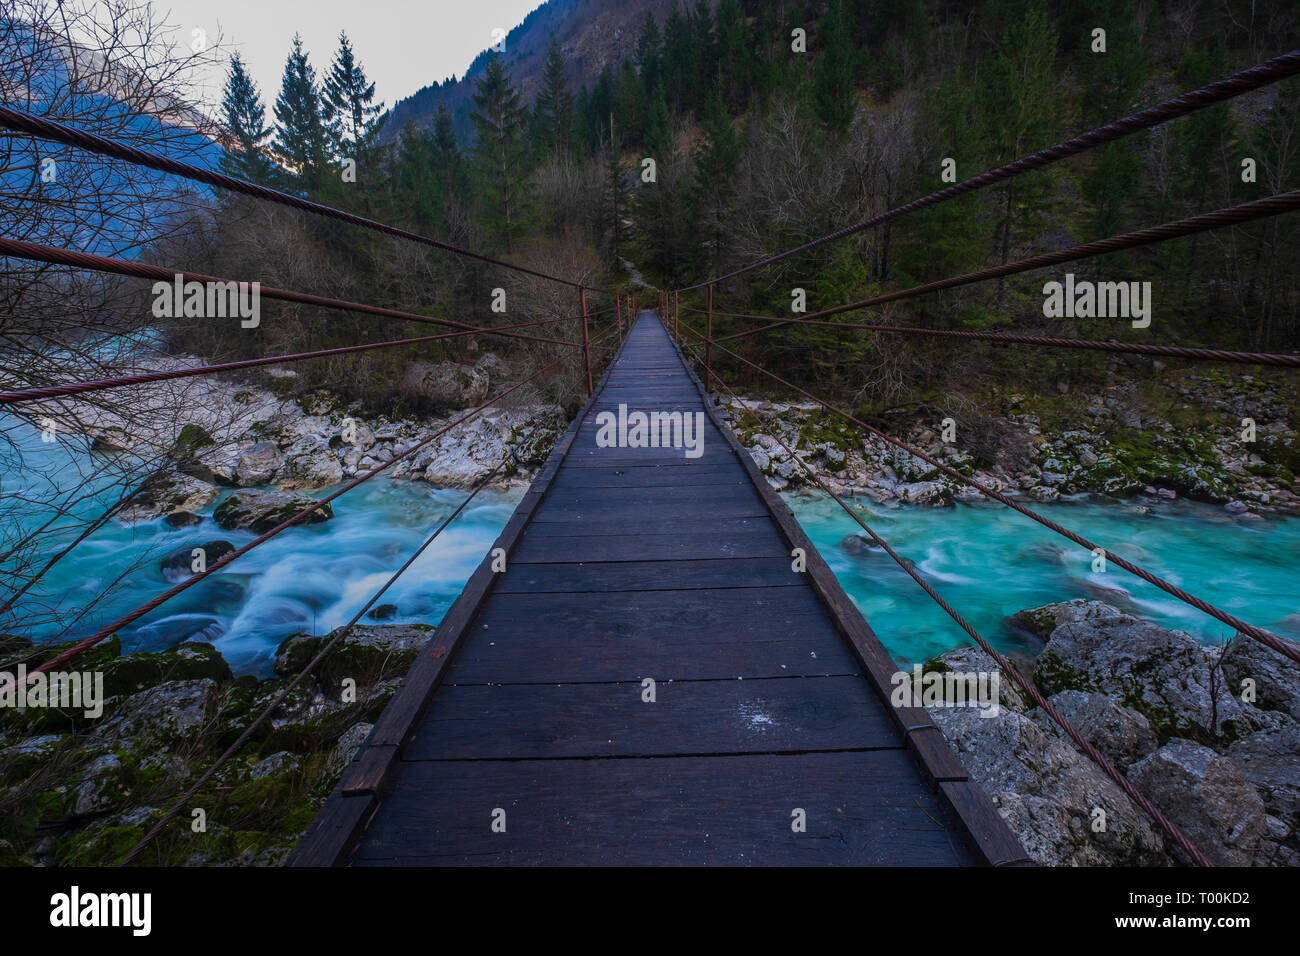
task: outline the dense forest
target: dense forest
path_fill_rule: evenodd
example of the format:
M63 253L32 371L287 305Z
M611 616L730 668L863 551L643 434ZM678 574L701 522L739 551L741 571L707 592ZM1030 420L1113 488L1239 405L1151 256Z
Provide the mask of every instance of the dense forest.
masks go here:
M1295 47L1298 18L1290 3L999 0L976 5L928 0L845 0L773 3L701 0L674 8L662 23L647 13L633 56L605 67L591 83L572 89L560 45L552 43L539 95L525 103L501 57L490 52L473 93L474 136L462 140L444 108L429 126L411 123L380 137L385 115L346 37L320 81L299 44L291 50L270 116L238 58L232 60L224 104L231 172L427 234L598 284L628 283L633 270L664 289L694 284L857 221ZM791 259L717 287L717 309L788 314L794 288L805 290L808 311L1284 191L1300 180L1299 82L1290 81ZM1044 319L1042 283L1064 275L1034 273L892 304L869 321L980 329L1050 330L1054 334L1287 351L1300 345L1300 270L1293 255L1297 223L1284 217L1075 264L1078 276L1153 283L1153 323L1140 331L1121 321ZM510 287L512 317L572 313L568 293L483 274L483 270L276 213L272 227L235 202L214 219L196 254L226 257L225 272L420 307L486 323L507 321L489 310L490 288ZM849 330L798 327L744 341L748 350L788 372L883 401L954 385L1004 361L993 347L949 348ZM364 323L301 316L302 325L269 323L266 335L330 340L368 334ZM1094 374L1098 359L1049 355L1034 364L1043 381ZM357 364L368 393L391 373L375 360ZM287 254L284 230L293 231L310 253Z

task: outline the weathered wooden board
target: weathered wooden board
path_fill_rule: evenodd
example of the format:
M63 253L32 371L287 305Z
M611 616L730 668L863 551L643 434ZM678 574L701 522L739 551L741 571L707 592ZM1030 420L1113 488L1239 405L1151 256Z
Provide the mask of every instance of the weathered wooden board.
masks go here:
M688 591L590 592L574 594L497 594L472 625L478 638L468 642L451 665L447 679L458 683L622 681L637 680L649 673L670 674L680 679L747 678L858 673L858 666L813 595L805 589L746 588Z
M430 707L415 740L403 748L404 760L521 759L733 753L761 753L820 750L902 748L902 736L859 677L787 678L686 681L670 679L672 670L644 674L640 679L619 683L444 685Z
M902 750L841 753L587 760L410 762L403 765L402 785L381 804L354 858L354 864L467 865L957 865L974 863L959 829L935 795L916 789L916 768ZM504 810L505 833L492 831L493 811ZM804 810L806 832L793 832L794 811Z

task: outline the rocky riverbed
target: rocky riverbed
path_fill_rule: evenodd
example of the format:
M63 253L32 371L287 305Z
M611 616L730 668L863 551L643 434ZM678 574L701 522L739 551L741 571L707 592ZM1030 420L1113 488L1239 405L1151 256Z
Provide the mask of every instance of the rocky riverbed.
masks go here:
M511 382L511 370L498 356L488 353L472 365L411 363L399 390L419 411L400 418L368 418L322 390L297 399L281 397L272 391L215 379L190 380L141 386L129 397L130 423L103 409L87 409L75 427L86 433L92 453L102 456L132 454L161 461L135 496L115 515L118 522L131 523L166 517L181 523L231 489L257 489L241 493L246 506L270 513L287 500L286 495L326 488L362 474L414 445L429 441L419 452L384 471L387 476L449 488L470 488L500 465L511 450L514 454L494 483L499 488L526 485L569 423L563 408L527 391L507 408L489 408L438 437L432 437Z
M1094 601L1076 601L1023 611L1008 622L1039 642L1039 652L1013 662L1049 701L1217 865L1300 866L1300 668L1243 635L1216 649ZM97 719L46 708L0 709L0 863L19 865L105 865L115 863L140 839L303 668L331 636L294 635L279 645L273 677L236 677L212 645L190 642L161 653L122 656L115 638L86 655L77 667L104 673L105 707ZM140 857L141 862L164 865L280 865L354 755L433 628L372 625L348 629L340 642ZM936 704L928 709L975 780L983 787L1031 856L1042 865L1166 866L1184 862L1157 826L1004 674L998 711L990 717L973 708ZM962 647L924 664L925 671L995 672L997 666L981 650ZM20 657L32 664L56 653L8 636L0 644L6 670Z
M1300 513L1296 474L1300 467L1300 431L1294 419L1296 392L1287 380L1194 373L1162 385L1162 401L1153 400L1134 384L1113 386L1099 392L1055 397L1051 402L1013 393L1000 398L1004 413L948 417L939 409L923 409L881 422L882 429L996 491L1043 502L1082 492L1121 496L1186 497L1219 504L1233 514ZM811 404L719 397L743 444L777 490L809 488L811 479L780 443L784 443L836 493L909 504L944 506L985 496L920 459ZM765 428L774 430L781 442L766 434ZM1144 409L1160 406L1159 415ZM1062 408L1073 410L1066 421Z

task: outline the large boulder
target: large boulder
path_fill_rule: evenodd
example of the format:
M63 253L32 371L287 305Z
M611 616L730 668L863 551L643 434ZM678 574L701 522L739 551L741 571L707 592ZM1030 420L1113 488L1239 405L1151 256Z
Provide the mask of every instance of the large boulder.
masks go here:
M489 395L490 381L488 372L475 366L462 365L452 362L443 362L435 364L412 363L408 366L399 385L399 391L405 396L424 401L437 408L465 408L482 403Z
M88 764L76 789L73 805L73 813L77 816L86 816L104 812L123 803L130 795L129 783L118 755L111 753L98 756Z
M1161 740L1185 737L1208 743L1235 737L1252 729L1241 702L1226 688L1223 675L1217 668L1217 654L1209 652L1192 636L1122 614L1067 623L1056 628L1037 660L1034 680L1049 695L1067 690L1098 691L1145 715Z
M489 392L496 392L510 383L511 370L508 364L494 353L486 353L479 358L474 368L487 376Z
M1028 705L1017 686L1006 672L1001 669L993 658L980 647L962 646L946 652L926 662L922 667L923 673L955 674L963 677L958 686L945 679L942 695L945 702L951 704L958 695L965 698L968 707L973 693L976 699L983 692L991 698L996 676L997 708L1006 707L1023 714ZM985 712L992 712L992 708L986 705L994 703L991 699L983 702Z
M311 499L304 496L281 492L251 491L244 490L232 494L219 505L212 516L217 525L226 530L240 530L245 529L260 533L267 531L286 520L313 503ZM326 521L333 517L332 507L328 503L310 513L299 524L311 524Z
M1265 711L1279 711L1300 722L1300 666L1254 638L1238 633L1229 643L1221 659L1222 672L1227 679L1229 693L1238 696L1242 694L1247 680L1253 682L1256 706ZM1300 644L1278 637L1278 641L1300 651Z
M194 512L202 509L220 494L220 490L209 482L164 466L154 472L128 500L114 517L119 521L126 524L155 519L179 511Z
M935 708L929 711L976 783L983 788L1031 857L1041 865L1103 865L1142 866L1167 864L1162 833L1110 778L1067 742L1047 734L1029 718L1005 708L994 718L982 718L975 709Z
M1070 623L1120 617L1123 613L1117 608L1100 601L1080 599L1051 604L1032 609L1022 610L1007 619L1008 626L1013 630L1025 632L1046 642L1057 627Z
M191 423L183 426L172 446L168 451L168 456L175 461L177 470L206 482L213 482L217 479L210 466L199 459L202 452L214 448L215 442L209 431L199 425Z
M1300 849L1300 725L1293 724L1281 729L1256 732L1237 741L1230 747L1224 756L1260 793L1268 813L1286 823L1291 833L1291 841L1296 849Z
M1104 694L1072 690L1060 692L1049 698L1049 702L1063 718L1105 757L1121 770L1155 751L1159 744L1157 736L1144 715L1121 705ZM1065 733L1045 711L1036 707L1030 716L1051 733L1060 734Z
M194 574L195 549L202 549L204 565L210 565L234 550L234 545L224 540L213 540L197 545L188 545L180 547L170 552L160 560L160 569L165 579L174 582L183 580Z
M380 677L401 676L414 660L420 648L431 638L431 628L421 625L358 625L342 632L340 639L313 672L322 685L331 685L350 677L360 684ZM340 632L335 631L323 636L300 634L287 637L276 650L275 672L286 677L298 673Z
M239 455L233 476L236 484L241 487L269 484L284 465L284 457L278 445L272 441L261 441L254 444Z
M326 772L331 776L336 777L341 776L355 757L358 751L362 746L373 728L373 724L362 722L353 725L341 736L328 758Z
M1131 782L1215 865L1234 866L1251 866L1266 831L1266 814L1264 802L1255 788L1233 762L1207 747L1185 740L1174 740L1131 767L1127 774Z
M282 490L313 489L339 483L343 477L343 469L337 453L330 448L328 438L318 435L310 435L296 441L284 454L284 462L277 483Z
M214 679L202 679L169 681L131 695L117 707L113 716L99 725L94 735L109 743L127 741L143 750L160 749L191 739L207 726L217 712L218 686Z

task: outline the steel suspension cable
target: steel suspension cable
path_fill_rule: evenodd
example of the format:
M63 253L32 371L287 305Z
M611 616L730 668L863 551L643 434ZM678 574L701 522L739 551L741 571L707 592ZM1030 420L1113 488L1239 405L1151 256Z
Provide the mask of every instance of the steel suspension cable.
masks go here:
M1122 342L1022 335L1015 333L981 332L863 323L839 322L714 311L713 316L748 319L788 324L855 330L976 340L1125 353L1156 355L1189 359L1284 367L1300 367L1300 355L1281 353L1264 353ZM731 336L714 337L715 342L723 341ZM705 314L705 310L690 308L692 312Z
M335 631L334 635L308 663L261 712L258 716L183 795L176 803L136 844L116 866L124 866L133 861L142 851L183 809L186 803L195 796L229 758L235 755L279 706L333 649L390 588L434 542L514 456L511 449L505 458L476 484L474 488L370 598L345 625Z
M1210 604L1156 575L1024 506L981 482L965 475L924 452L876 428L729 349L686 325L688 331L741 362L890 444L926 462L950 477L1007 506L1094 553L1099 552L1109 561L1188 604L1262 643L1291 660L1300 663L1300 650L1282 641L1273 635Z
M249 552L371 478L413 455L441 436L542 375L569 358L567 353L411 446L353 479L342 487L299 511L243 546L228 553L209 566L97 631L51 659L28 672L28 680L64 662L88 648L98 643Z
M501 260L276 190L241 179L203 169L199 167L122 144L90 132L75 129L60 123L0 105L0 126L48 140L224 189L340 221L366 229L411 241L506 269L574 287L580 287L581 283Z
M1112 122L1026 157L1021 158L858 223L763 259L714 279L683 288L679 292L690 291L747 273L917 211L1044 166L1095 147L1257 89L1300 72L1300 50L1293 50L1198 89L1187 92L1124 118Z
M88 253L0 237L0 256L8 256L170 283L174 283L178 275L183 282L214 283L228 283L240 281L205 274L186 272ZM571 345L569 341L498 331L448 319L436 318L398 310L266 286L259 284L259 295L273 299L356 312L477 332L552 344Z
M819 311L804 317L804 321L819 319L880 304L1072 261L1090 258L1120 250L1153 244L1201 232L1300 210L1300 189L1144 229L1074 246L1068 249L1047 253L967 274L939 280ZM738 339L791 324L791 319L780 319L767 326L724 336L714 341Z
M297 353L285 354L197 367L138 374L107 379L54 386L36 387L0 393L0 405L83 393L111 388L198 376L270 365L275 365L373 350L406 346L467 336L478 332L466 330L411 338ZM496 331L524 328L567 321L567 318L556 318L500 327ZM580 347L580 343L570 343L570 347Z
M1057 723L1086 755L1186 852L1198 866L1209 867L1213 865L1182 831L1158 809L1089 741L1001 654L996 650L901 556L883 539L792 450L712 369L712 379L719 381L745 413L796 462L813 480L863 528L876 544L884 550L1012 679L1041 708ZM692 349L698 362L704 364L698 347Z

